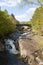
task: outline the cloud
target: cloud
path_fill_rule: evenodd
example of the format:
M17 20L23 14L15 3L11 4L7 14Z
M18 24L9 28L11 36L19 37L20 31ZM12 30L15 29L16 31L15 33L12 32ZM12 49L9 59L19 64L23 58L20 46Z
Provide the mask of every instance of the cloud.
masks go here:
M22 14L18 16L19 15L15 16L16 19L20 21L24 20L27 16L25 13L23 14Z
M15 6L19 3L21 3L21 0L4 0L1 2L0 0L0 6L6 6L10 7Z
M4 2L0 2L0 6L3 6L5 3Z
M30 8L25 12L27 13L32 12L33 14L36 8Z
M19 15L15 16L17 20L18 19L20 21L29 21L31 19L36 8L29 8L28 11L27 9L25 13L18 16Z

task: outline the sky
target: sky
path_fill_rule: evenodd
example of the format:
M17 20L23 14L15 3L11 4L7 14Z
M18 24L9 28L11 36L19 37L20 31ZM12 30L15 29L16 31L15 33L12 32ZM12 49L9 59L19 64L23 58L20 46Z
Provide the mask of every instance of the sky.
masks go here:
M9 14L12 14L12 12L17 20L21 22L23 21L30 21L34 13L34 12L38 6L37 5L35 5L34 4L32 5L30 4L30 5L29 4L25 4L25 2L22 2L22 0L0 0L0 5L2 10L5 10L6 9L8 11ZM24 4L25 4L25 5Z

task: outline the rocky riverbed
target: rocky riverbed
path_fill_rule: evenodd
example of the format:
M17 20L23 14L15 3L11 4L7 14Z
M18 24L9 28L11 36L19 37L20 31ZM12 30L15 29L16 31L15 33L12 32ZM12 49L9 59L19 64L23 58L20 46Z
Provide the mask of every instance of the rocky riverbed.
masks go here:
M32 45L30 45L30 46L28 45L29 46L29 50L31 48L34 49L31 46L34 46L34 45L36 46L35 44L32 44L32 42L34 43L34 41L36 41L36 36L34 35L35 37L33 37L33 34L31 35L31 33L28 33L28 34L27 33L24 33L24 34L18 34L18 33L15 34L14 33L10 36L11 38L8 37L7 39L5 38L6 39L6 42L4 40L5 44L7 44L6 48L4 49L4 43L2 41L0 41L0 65L28 65L28 63L23 61L19 58L20 56L19 54L15 54L14 50L17 50L17 49L15 49L16 47L18 48L17 46L18 46L18 43L17 41L20 35L20 39L21 39L21 35L23 37L24 40L21 41L20 43L23 42L23 44L25 43L27 45L26 43L29 42L29 43L31 42ZM43 54L42 55L38 53L38 56L36 57L37 62L39 62L38 65L39 65L40 62L43 65L43 59L42 58L43 57ZM41 57L42 61L40 60L40 57ZM38 36L37 37L38 38L37 41L39 39ZM29 38L28 38L28 35L29 35ZM15 43L15 40L16 40L16 43ZM11 53L14 52L14 54ZM43 40L43 38L41 40ZM34 40L33 42L32 40ZM17 45L15 46L15 44ZM24 47L26 49L26 47ZM10 53L8 51L10 51ZM33 65L35 65L34 63ZM18 35L16 36L16 35ZM13 42L14 41L14 43ZM29 42L29 41L31 41ZM23 52L25 52L23 51ZM24 39L25 38L25 39ZM28 39L28 40L27 40ZM43 44L43 43L42 44ZM43 46L42 46L43 47ZM37 48L36 49L37 49ZM27 50L26 50L27 51ZM33 52L33 51L32 51ZM29 52L30 53L30 52ZM41 52L40 53L41 53ZM37 55L37 54L36 55ZM41 56L42 56L42 57ZM40 61L39 60L40 60ZM37 64L36 65L37 65Z
M21 56L19 54L13 54L8 52L9 51L4 48L4 44L5 44L5 42L3 43L3 39L2 42L0 42L0 65L28 65L28 63L25 63L19 58ZM19 38L20 34L16 33L17 36L16 36L16 38L15 38L15 35L12 35L13 36L13 38L11 37L11 39L15 40L16 39L17 40ZM13 48L10 46L10 49ZM1 41L1 40L0 40ZM9 46L8 46L9 47Z

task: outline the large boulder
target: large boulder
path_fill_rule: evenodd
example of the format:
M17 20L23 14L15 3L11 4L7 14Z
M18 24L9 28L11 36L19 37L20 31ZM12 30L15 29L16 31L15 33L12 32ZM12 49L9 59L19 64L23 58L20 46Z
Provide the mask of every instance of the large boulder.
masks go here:
M24 58L28 57L28 64L33 65L34 64L35 65L35 63L34 58L35 58L33 54L40 49L38 48L36 42L34 40L27 38L25 38L21 39L23 38L19 39L19 45L20 51L20 55Z
M40 49L38 48L36 42L34 40L27 38L29 39L19 39L19 41L20 53L22 55L26 55L26 56L30 54L35 52L36 51Z

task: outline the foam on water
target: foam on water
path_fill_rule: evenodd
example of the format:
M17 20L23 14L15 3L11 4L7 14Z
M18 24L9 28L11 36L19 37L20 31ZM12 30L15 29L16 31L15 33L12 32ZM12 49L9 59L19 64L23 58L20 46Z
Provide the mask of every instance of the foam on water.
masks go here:
M19 53L18 49L17 51L15 45L13 44L14 42L14 40L10 39L5 39L6 50L10 51L8 52L14 54L19 54Z

